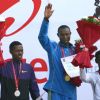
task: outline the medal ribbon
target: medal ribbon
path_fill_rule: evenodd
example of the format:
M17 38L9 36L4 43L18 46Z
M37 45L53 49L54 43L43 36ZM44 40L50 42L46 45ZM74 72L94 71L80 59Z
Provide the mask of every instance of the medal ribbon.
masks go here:
M61 48L61 51L62 57L66 57L65 56L64 48ZM70 48L69 51L71 56L73 53L73 52Z
M13 63L12 61L12 66L14 77L15 82L16 90L18 90L19 80L16 75L15 68ZM21 64L20 62L20 66L19 75L21 71Z
M65 57L64 48L61 48L62 57Z
M70 76L65 72L64 71L65 77L65 81L70 81ZM61 52L63 59L65 56L64 48L61 48ZM69 49L71 55L72 53L73 55L72 50Z

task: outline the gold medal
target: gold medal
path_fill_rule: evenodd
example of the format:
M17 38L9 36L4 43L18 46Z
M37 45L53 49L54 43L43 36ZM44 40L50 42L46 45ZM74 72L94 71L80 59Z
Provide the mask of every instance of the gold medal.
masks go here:
M70 76L68 75L65 76L65 81L70 81Z

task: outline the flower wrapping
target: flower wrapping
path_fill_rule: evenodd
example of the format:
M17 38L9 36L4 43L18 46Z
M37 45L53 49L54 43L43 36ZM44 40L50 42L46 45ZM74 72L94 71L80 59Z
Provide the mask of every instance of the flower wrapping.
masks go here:
M83 42L87 48L90 48L96 41L100 39L100 25L94 24L96 23L91 23L84 20L81 20L77 21L78 28L77 29L78 33L80 36Z
M76 45L76 49L77 47L76 51L77 50L80 52L77 52L77 54L73 60L72 63L74 66L80 66L80 68L88 68L92 67L91 62L90 64L91 59L95 56L91 54L96 50L97 50L97 47L96 46L92 46L88 49L85 48L85 47L80 51L79 50L79 46Z
M88 68L92 67L91 63L90 62L90 56L88 50L83 50L77 54L73 60L72 63L74 66L80 66L80 68L85 68L83 67Z
M73 77L75 78L71 78L70 81L72 84L78 87L81 86L82 81L81 81L80 77Z
M82 48L82 50L79 49L79 48L81 44L82 43L77 44L76 47L76 52L77 54L73 60L72 63L74 66L80 66L80 68L89 68L93 66L91 65L90 61L93 57L92 53L97 49L94 45L93 47L93 45L96 41L100 39L100 20L94 17L89 16L87 19L84 19L77 21L78 28L77 29L78 33L80 36L84 45L86 46Z

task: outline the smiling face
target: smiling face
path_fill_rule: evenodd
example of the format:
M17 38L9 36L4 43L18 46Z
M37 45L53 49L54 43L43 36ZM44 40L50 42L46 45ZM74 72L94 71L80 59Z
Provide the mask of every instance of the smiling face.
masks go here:
M23 55L23 49L22 45L16 45L16 47L15 45L11 51L12 57L12 58L16 60L21 60Z
M12 55L12 59L17 60L21 60L23 55L23 47L21 43L17 41L14 41L16 42L12 42L10 45L10 49L9 47L10 51L11 55Z
M69 43L71 34L71 32L69 28L70 27L65 26L58 29L58 36L60 40L61 43L65 44Z

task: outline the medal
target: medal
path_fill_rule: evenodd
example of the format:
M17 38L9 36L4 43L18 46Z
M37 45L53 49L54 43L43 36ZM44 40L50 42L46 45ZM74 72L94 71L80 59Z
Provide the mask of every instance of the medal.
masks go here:
M15 96L18 97L20 96L20 91L17 89L14 93Z
M64 50L64 48L61 48L61 55L62 53L63 62L66 62L66 59L64 59L65 55ZM66 74L64 79L66 80L64 81L70 81L70 76ZM70 55L74 54L73 53L70 49Z
M20 92L18 88L19 82L19 80L16 75L13 63L12 64L12 65L14 77L16 89L14 93L15 98L16 97L19 97L21 93ZM20 65L20 70L21 68L21 63ZM21 70L20 71L21 73Z
M70 81L70 78L67 74L65 77L65 81Z

